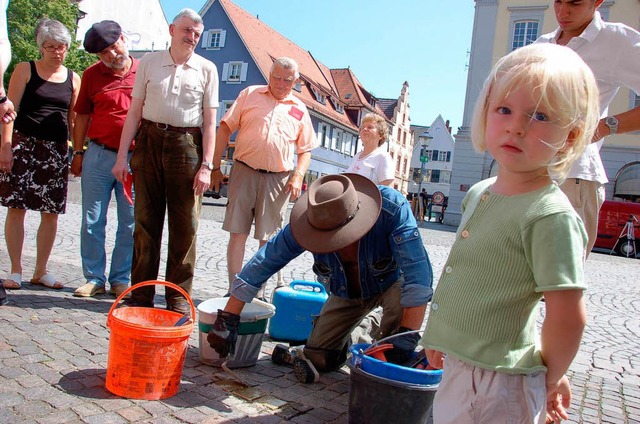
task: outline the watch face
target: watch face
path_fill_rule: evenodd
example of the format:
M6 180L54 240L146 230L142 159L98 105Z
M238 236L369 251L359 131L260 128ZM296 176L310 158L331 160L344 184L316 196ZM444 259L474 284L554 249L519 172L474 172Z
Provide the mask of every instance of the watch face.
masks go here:
M610 116L611 117L607 117L605 121L607 125L611 126L615 126L614 127L618 125L618 121L616 117Z

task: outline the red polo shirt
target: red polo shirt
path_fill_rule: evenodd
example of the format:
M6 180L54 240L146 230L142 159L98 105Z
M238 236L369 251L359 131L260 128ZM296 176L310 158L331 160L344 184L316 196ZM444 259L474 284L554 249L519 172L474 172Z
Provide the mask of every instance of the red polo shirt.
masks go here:
M101 61L91 66L84 71L80 91L74 109L75 113L91 115L87 136L111 148L118 149L122 130L131 102L132 93L138 61L132 57L132 64L128 73L123 76L116 75Z

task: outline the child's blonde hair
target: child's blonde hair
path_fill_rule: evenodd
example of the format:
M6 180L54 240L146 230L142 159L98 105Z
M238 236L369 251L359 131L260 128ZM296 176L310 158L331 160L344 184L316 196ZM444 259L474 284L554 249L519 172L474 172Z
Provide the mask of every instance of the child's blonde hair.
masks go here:
M539 104L550 114L554 124L566 126L574 130L575 137L572 143L567 143L558 152L548 167L549 174L556 180L562 182L574 161L592 140L599 120L599 96L595 78L592 72L579 55L569 48L555 44L544 43L530 45L517 49L499 60L486 80L475 107L471 129L472 142L477 151L484 152L486 148L486 121L489 104L492 98L505 99L511 91L523 86L533 87L534 96L539 97Z

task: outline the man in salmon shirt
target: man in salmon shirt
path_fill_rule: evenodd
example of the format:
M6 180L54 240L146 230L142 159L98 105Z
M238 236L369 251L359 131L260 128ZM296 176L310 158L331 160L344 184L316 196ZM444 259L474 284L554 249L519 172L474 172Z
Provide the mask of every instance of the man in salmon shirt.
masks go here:
M216 137L216 146L213 161L212 183L217 191L223 177L220 167L223 153L229 142L231 134L238 130L235 140L234 165L230 175L228 189L228 204L222 228L230 233L227 255L229 287L242 268L246 241L255 218L254 236L262 247L281 228L288 201L300 197L303 180L311 159L311 150L317 146L313 126L306 106L290 92L299 78L298 65L293 59L283 57L275 60L271 68L268 85L254 85L243 90L221 121ZM264 293L259 293L257 297L263 297Z
M108 278L111 293L118 296L129 286L132 258L134 221L133 206L126 197L124 185L116 180L111 170L115 163L123 126L130 106L138 61L129 55L125 39L119 24L109 19L92 25L85 35L84 46L87 52L96 54L101 60L84 71L79 96L74 109L76 114L73 137L74 141L74 154L70 171L76 177L81 176L82 201L81 252L83 272L86 283L73 292L76 297L90 297L105 293L107 255L105 249L105 231L108 207L113 192L116 200L118 224L114 248L112 253ZM87 135L91 140L85 152L84 145Z

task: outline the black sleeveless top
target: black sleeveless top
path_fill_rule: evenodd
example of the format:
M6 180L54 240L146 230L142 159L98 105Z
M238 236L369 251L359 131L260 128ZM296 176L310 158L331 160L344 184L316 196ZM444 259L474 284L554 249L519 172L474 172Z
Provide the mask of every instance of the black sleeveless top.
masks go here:
M68 111L73 92L73 73L69 69L66 82L57 83L44 80L38 75L34 61L30 61L31 73L30 79L27 83L20 104L17 117L14 124L14 128L24 135L44 140L66 143L69 138L68 129Z

